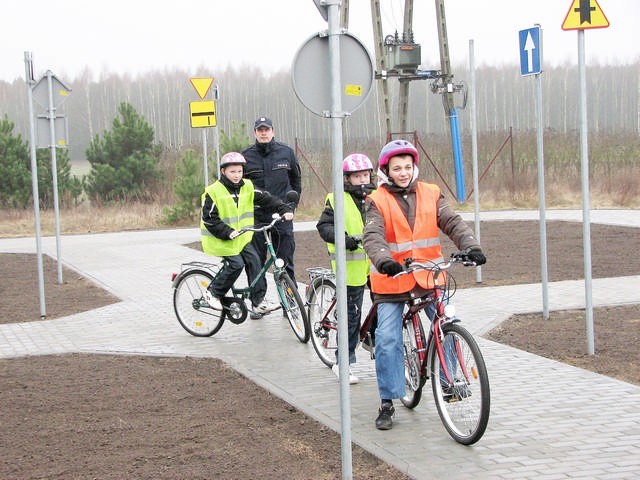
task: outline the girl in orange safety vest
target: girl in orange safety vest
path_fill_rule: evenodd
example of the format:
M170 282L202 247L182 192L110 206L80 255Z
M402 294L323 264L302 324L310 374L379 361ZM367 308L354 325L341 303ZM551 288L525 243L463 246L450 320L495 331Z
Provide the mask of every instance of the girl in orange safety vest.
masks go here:
M402 315L404 303L411 297L424 295L433 286L428 272L417 272L392 278L403 270L403 260L410 257L418 261L443 261L439 237L440 230L451 239L458 249L467 251L470 259L478 265L484 264L486 260L479 243L468 225L451 208L437 185L418 181L419 152L409 141L395 140L386 144L381 150L378 161L378 189L367 197L366 208L367 221L364 229L363 246L371 261L370 272L371 291L378 306L377 314L378 324L375 333L375 359L378 388L381 404L375 424L377 429L386 430L392 428L394 411L392 399L404 396L405 388L402 330Z

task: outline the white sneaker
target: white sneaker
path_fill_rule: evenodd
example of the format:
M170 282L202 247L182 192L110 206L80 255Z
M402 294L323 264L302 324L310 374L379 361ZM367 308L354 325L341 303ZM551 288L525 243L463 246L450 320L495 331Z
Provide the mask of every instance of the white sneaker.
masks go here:
M356 376L352 373L351 368L349 368L349 384L357 384L359 381L358 377ZM339 380L339 366L337 363L332 366L332 370L335 375Z
M260 304L253 308L254 312L262 315L267 314L277 309L278 307L279 306L270 302L265 299Z
M222 311L223 307L219 298L215 297L207 288L204 293L204 295L205 299L211 308Z

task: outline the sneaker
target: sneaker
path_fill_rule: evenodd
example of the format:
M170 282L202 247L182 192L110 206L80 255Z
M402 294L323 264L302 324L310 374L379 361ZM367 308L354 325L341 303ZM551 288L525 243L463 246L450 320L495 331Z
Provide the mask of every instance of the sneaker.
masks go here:
M443 398L447 403L451 403L459 401L472 395L471 391L465 383L459 383L455 385L443 385L442 388Z
M204 295L205 299L210 307L214 309L222 311L223 309L220 299L216 297L207 289L206 291L205 289Z
M375 357L375 341L371 334L367 334L367 336L362 342L362 348L371 353L371 358L374 359Z
M358 377L353 374L350 368L349 369L349 384L357 384L359 381ZM332 366L332 370L338 379L340 378L339 371L339 366L337 363Z
M280 306L270 302L265 299L258 305L254 307L253 308L254 313L264 315L269 313L277 309Z
M384 402L381 406L379 410L379 414L375 422L376 428L380 430L390 430L393 425L393 419L395 412L395 410L392 403L388 403Z

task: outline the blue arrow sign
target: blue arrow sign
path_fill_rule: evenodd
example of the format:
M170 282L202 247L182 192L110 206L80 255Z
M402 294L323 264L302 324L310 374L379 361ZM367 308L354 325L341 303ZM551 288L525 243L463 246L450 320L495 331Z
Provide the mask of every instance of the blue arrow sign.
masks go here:
M519 31L519 39L520 61L521 75L526 76L541 73L542 69L541 40L540 27L538 26L532 28Z

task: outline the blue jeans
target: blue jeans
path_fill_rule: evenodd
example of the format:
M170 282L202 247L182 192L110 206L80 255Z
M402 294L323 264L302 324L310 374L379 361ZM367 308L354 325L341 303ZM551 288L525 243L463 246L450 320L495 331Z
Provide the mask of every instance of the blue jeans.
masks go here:
M381 399L389 399L400 398L405 395L404 354L403 345L402 318L405 302L379 303L377 313L378 323L375 333L375 360L378 390ZM425 310L427 315L431 320L435 312L434 305L430 305Z
M391 399L403 397L405 393L405 384L402 327L402 314L405 302L397 303L379 303L377 313L378 322L375 334L375 360L378 390L381 399Z
M347 286L347 298L348 332L348 340L349 364L356 363L356 357L355 350L359 342L359 336L361 315L365 285L361 286ZM336 349L336 364L338 361L338 352Z

